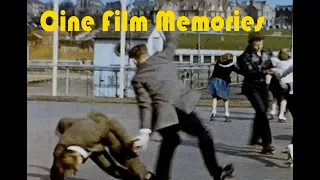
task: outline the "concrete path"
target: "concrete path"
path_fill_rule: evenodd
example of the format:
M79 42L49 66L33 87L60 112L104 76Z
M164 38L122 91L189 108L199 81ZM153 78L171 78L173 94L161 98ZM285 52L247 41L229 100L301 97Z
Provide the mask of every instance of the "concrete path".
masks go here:
M248 150L247 145L252 123L253 113L253 109L231 109L232 123L227 123L223 122L223 113L221 108L219 112L221 116L216 122L207 122L210 115L210 108L198 108L199 116L203 117L205 125L209 127L213 133L217 151L218 160L223 165L230 162L234 163L236 170L236 180L293 180L293 170L284 165L285 155L280 153L289 142L292 132L292 122L281 124L272 121L271 124L276 151L274 156L263 155ZM52 152L57 140L54 134L54 130L58 121L61 117L68 116L80 117L85 115L91 109L97 110L105 113L112 117L117 118L122 125L126 128L129 134L136 135L138 128L138 118L136 105L132 104L93 104L59 103L37 102L28 102L27 150L28 160L27 180L49 180L48 174L52 161ZM172 180L212 180L205 168L195 139L182 133L183 144L179 146L173 163ZM76 177L67 179L68 180L114 180L89 161L88 161L79 172ZM154 136L155 140L151 142L146 152L141 153L141 158L145 165L152 171L157 154L159 136Z

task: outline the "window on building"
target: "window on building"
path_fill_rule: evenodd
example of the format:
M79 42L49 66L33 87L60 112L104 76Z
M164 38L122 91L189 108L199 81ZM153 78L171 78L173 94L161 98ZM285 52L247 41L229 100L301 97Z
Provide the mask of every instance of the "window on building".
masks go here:
M194 55L193 58L193 63L200 63L200 58L202 58L197 55Z
M173 62L174 61L175 62L179 62L179 55L175 55L174 58Z
M183 62L190 62L190 56L188 55L183 55Z
M211 63L211 56L204 56L204 63Z
M115 46L114 53L118 56L122 55L120 54L121 48L121 44L119 43ZM125 48L125 52L127 52L129 49L129 44L126 44Z
M222 56L215 56L215 60L217 60Z

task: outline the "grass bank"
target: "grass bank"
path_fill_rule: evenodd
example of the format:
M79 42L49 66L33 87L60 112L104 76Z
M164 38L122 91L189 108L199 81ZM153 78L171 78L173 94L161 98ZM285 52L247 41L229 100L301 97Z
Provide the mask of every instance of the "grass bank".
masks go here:
M200 36L201 45L201 49L229 50L243 50L247 45L247 35L237 34L239 35L232 34L216 35L212 35L204 34ZM264 46L265 48L275 50L286 47L289 47L292 41L292 37L266 36ZM31 60L52 59L52 46L36 45L38 46L30 46L30 55L29 59ZM94 52L65 52L59 49L59 59L70 60L80 59L84 59L93 60L94 58ZM189 34L183 35L179 38L179 48L188 49L197 49L198 38L197 34Z

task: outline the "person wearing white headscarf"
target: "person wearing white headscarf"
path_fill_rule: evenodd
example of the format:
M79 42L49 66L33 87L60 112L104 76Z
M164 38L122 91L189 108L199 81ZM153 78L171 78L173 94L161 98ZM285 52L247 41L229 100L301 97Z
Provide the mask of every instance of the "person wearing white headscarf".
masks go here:
M276 113L276 108L278 103L279 105L279 112L278 119L279 117L279 122L284 123L286 120L285 113L287 108L287 104L286 95L288 93L289 89L289 84L293 82L293 73L290 73L280 78L272 77L269 87L273 95L273 104L272 104L270 113L273 117ZM275 70L281 71L286 69L290 67L292 65L293 61L289 53L289 49L285 48L284 48L282 49L281 49L278 55L279 56L275 58L271 58L273 63L274 63Z

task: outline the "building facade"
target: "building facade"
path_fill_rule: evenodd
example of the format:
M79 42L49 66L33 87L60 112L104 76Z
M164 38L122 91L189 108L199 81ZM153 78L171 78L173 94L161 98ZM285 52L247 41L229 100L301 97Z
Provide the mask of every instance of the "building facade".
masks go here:
M40 17L42 13L46 11L47 9L47 8L46 4L38 0L27 0L27 14L34 17Z
M265 16L264 26L270 26L274 24L276 16L275 10L271 6L267 4L267 1L255 1L251 0L238 2L240 1L218 0L172 0L168 2L165 0L158 0L155 4L153 10L156 12L166 6L167 9L172 9L180 11L180 15L186 16L190 19L196 16L207 16L212 19L215 16L220 16L225 19L230 16L232 16L235 10L239 10L241 18L248 15L252 16L256 20L260 16Z
M293 9L292 5L288 5L284 6L277 5L275 9L276 11L276 20L277 22L275 23L282 25L292 25L293 17L292 18L293 14Z
M101 32L94 40L94 66L99 67L103 66L108 67L112 66L119 67L120 65L120 32L114 32L111 26L108 32ZM126 37L126 52L129 48L142 43L147 45L150 56L157 51L161 51L163 48L163 41L162 37L165 37L155 30L155 28L151 25L146 32L127 32ZM96 97L117 97L119 94L119 83L118 85L119 72L109 71L94 71L94 93ZM134 92L132 88L130 83L134 75L134 72L127 72L125 76L127 84L125 84L126 89L125 96L128 97L134 97ZM125 62L126 66L134 68L135 66L131 60L130 62L127 54L125 57L128 61Z
M276 14L276 13L275 9L270 6L267 2L266 0L258 0L260 1L254 0L246 0L240 2L236 1L236 4L244 9L244 14L247 15L254 17L255 21L258 17L263 16L264 16L265 20L263 25L267 27L269 27L275 24Z

